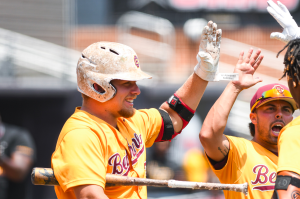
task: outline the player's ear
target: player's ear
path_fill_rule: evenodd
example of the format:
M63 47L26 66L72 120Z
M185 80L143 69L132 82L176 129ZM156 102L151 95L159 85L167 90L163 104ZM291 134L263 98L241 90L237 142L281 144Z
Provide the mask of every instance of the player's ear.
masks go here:
M257 115L254 111L254 113L250 113L250 119L253 124L257 124Z

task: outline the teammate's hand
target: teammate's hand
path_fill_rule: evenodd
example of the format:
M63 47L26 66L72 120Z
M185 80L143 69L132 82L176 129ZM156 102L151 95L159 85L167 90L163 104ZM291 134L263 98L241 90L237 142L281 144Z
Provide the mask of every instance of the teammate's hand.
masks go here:
M263 55L260 56L261 50L257 50L253 57L251 58L253 51L251 48L245 58L242 57L244 57L244 53L243 51L240 53L238 61L236 66L234 70L234 73L238 73L239 75L239 80L235 81L232 81L236 88L240 91L244 89L248 88L258 83L258 82L262 82L262 79L258 78L254 78L253 75L263 59Z
M194 71L198 76L204 80L209 81L217 81L218 65L220 54L220 46L222 33L221 29L217 29L217 24L212 22L213 21L209 21L207 25L203 29L200 42L199 51L197 55L198 64L195 66Z
M279 1L278 0L276 5L272 0L269 0L267 9L268 11L282 27L283 28L283 32L282 33L276 32L271 33L270 38L273 39L277 39L285 43L287 43L291 40L295 39L300 38L300 30L297 24L284 4L283 4Z

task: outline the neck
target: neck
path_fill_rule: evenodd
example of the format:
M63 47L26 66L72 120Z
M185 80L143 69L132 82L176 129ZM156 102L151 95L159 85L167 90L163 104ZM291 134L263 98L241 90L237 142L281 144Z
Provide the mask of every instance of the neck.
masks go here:
M82 104L81 110L85 111L101 119L109 124L114 127L117 128L117 118L119 117L114 116L110 111L106 109L106 106L96 100L90 99L87 101L84 100Z
M277 144L275 145L268 143L262 140L258 139L257 139L255 136L252 140L268 150L274 153L278 153L278 146Z

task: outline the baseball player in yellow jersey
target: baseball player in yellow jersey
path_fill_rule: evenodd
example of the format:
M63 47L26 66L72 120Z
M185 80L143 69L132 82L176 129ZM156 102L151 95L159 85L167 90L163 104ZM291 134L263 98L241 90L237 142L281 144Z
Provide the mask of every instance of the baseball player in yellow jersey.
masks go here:
M147 191L145 186L133 186L105 188L105 176L107 172L117 175L145 178L146 154L146 147L150 147L154 142L167 141L175 137L188 123L195 111L209 81L214 81L218 79L218 63L220 51L221 30L217 30L217 25L211 21L203 30L198 56L198 62L193 73L168 101L163 103L159 109L134 110L133 105L134 99L141 93L135 81L151 77L142 71L136 53L129 47L118 43L104 42L95 43L86 48L79 59L77 67L77 81L78 89L82 94L83 100L82 107L77 107L74 113L66 122L59 136L55 150L52 156L52 166L56 178L60 185L55 188L58 199L105 198L147 198Z
M273 198L285 199L290 198L295 199L300 198L300 158L299 154L300 148L300 117L299 116L282 129L279 135L278 140L279 155L277 172L277 176ZM283 51L287 46L288 48L284 59L285 69L282 77L287 76L287 81L293 97L295 100L299 109L300 101L300 67L299 63L300 59L299 53L300 47L300 29L286 7L278 1L276 5L273 1L268 1L268 11L279 23L283 28L283 33L272 33L270 37L284 42L286 45L279 53Z
M251 123L249 127L253 138L251 141L245 139L232 136L224 136L223 132L225 128L230 111L239 93L244 89L246 89L262 81L261 79L252 77L262 59L259 49L252 57L253 50L251 48L245 58L241 52L236 68L234 72L239 73L239 80L230 82L227 86L222 94L213 106L206 117L199 135L200 139L205 151L211 167L221 183L226 183L235 184L247 182L249 186L248 191L248 196L236 192L224 191L225 199L254 198L271 198L274 188L276 178L277 152L277 137L281 128L292 120L292 114L296 105L287 87L279 84L271 84L260 87L252 98L250 105L251 112L250 115Z

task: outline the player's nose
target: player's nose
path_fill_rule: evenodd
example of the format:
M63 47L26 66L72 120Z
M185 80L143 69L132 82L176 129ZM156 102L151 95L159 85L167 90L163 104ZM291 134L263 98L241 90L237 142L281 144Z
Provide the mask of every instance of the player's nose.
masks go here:
M277 111L275 116L277 120L278 119L281 119L283 114L282 115L282 111Z
M135 95L139 95L141 92L137 84L135 83L133 87L132 88L131 93Z

